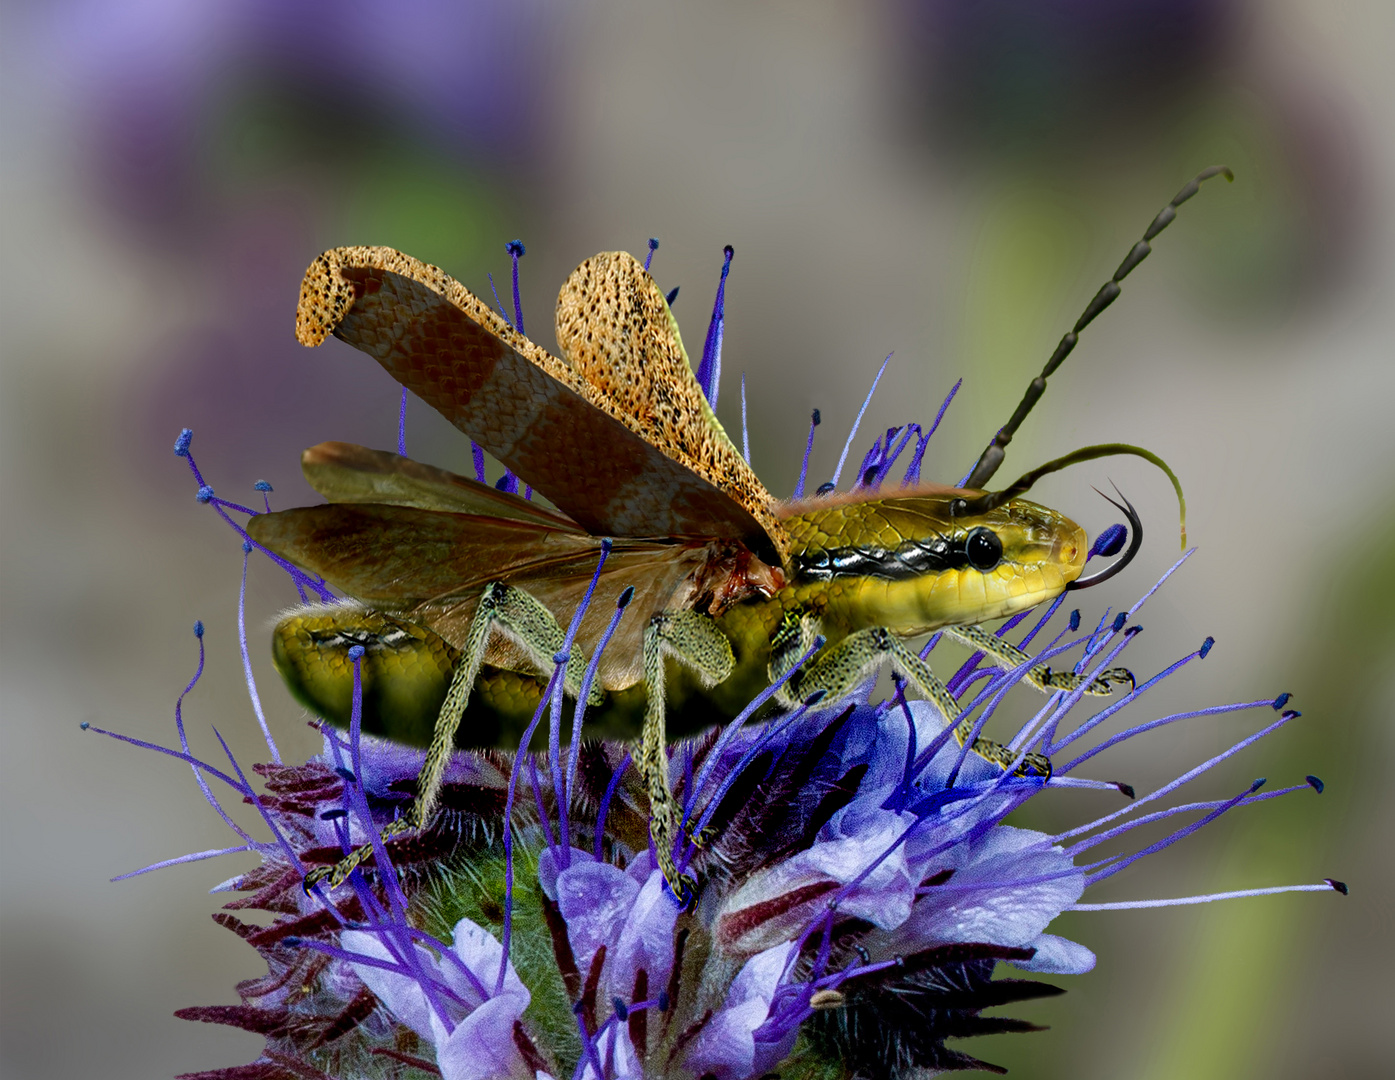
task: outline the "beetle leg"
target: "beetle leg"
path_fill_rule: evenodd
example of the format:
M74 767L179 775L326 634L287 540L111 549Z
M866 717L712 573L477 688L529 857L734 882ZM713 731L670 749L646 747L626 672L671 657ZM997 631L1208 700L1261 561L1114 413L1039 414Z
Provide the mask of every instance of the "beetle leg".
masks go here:
M824 650L810 667L790 680L795 694L801 698L819 689L827 691L826 700L837 700L850 694L884 663L889 662L925 696L932 701L955 728L955 737L962 746L972 735L975 722L967 716L961 720L959 704L943 683L920 657L887 628L874 627L856 631ZM1022 754L1003 744L980 737L974 739L971 748L974 753L1006 770L1013 769L1019 774L1050 778L1052 764L1044 755L1033 753Z
M519 643L540 666L548 665L565 644L566 634L547 607L522 589L501 583L490 583L482 593L442 707L438 715L417 784L417 797L402 817L389 824L380 832L383 839L421 828L428 823L436 807L444 774L452 753L457 732L493 632L500 630ZM339 886L357 866L372 857L372 845L363 845L332 866L316 868L305 876L306 889L323 880L332 888ZM565 687L574 696L578 694L587 664L579 648L573 648L565 675ZM587 704L600 704L604 697L599 687L593 687Z
M1054 671L1043 664L1029 669L1024 680L1042 692L1049 693L1058 690L1074 690L1086 684L1085 693L1096 696L1108 696L1115 685L1127 681L1132 689L1135 685L1134 675L1127 668L1119 667L1109 669L1092 677L1068 671ZM1005 668L1015 668L1031 661L1031 657L1021 649L975 625L944 627L945 634L985 654Z
M650 829L661 871L673 894L685 904L692 891L691 884L679 873L673 851L680 811L669 782L666 727L665 660L670 655L694 670L705 685L714 685L728 678L735 664L730 642L709 616L692 610L656 613L651 619L644 636L643 654L647 699L642 737L637 760L648 787L650 802Z
M821 621L812 613L798 609L786 610L771 639L768 675L771 683L777 683L794 668L812 646L821 629ZM802 703L802 695L796 692L797 686L804 686L796 677L792 677L777 689L775 700L786 708L796 708Z

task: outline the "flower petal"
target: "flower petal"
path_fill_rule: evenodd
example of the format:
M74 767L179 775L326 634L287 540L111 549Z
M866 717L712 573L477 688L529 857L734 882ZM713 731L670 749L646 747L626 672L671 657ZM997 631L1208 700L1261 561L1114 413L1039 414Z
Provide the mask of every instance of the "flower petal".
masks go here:
M1083 974L1093 970L1096 964L1095 953L1082 945L1052 934L1041 934L1029 944L1038 951L1031 960L1013 961L1013 965L1023 970L1056 974Z
M350 966L362 981L392 1015L423 1038L433 1039L433 1013L419 983L413 976L371 965L350 962ZM360 931L346 931L341 934L339 944L344 950L394 963L394 958L377 934ZM436 959L418 946L417 952L424 964L435 965Z
M513 995L501 995L482 1004L456 1025L455 1029L447 1035L439 1020L432 1018L437 1051L437 1063L445 1080L535 1080L514 1042L513 1030L528 1002Z

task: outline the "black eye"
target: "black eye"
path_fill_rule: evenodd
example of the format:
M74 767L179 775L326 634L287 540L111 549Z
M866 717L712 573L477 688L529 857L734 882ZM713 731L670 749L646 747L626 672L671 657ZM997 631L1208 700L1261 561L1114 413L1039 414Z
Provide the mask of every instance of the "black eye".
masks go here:
M1003 550L1001 541L992 531L983 527L976 527L968 533L965 542L965 551L970 564L979 571L988 572L995 568L1001 560Z

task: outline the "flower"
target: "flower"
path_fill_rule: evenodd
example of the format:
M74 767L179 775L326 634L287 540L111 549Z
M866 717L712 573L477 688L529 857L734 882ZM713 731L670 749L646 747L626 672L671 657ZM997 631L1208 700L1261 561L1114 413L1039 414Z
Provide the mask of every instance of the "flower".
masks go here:
M1174 804L1173 793L1297 718L1287 694L1177 713L1119 729L1078 750L1126 708L1211 651L1210 638L1115 701L1082 716L1085 688L1054 693L1007 745L1053 758L1050 778L1003 770L960 747L947 720L929 701L871 700L871 683L851 700L747 723L748 714L671 747L670 780L683 808L681 867L694 884L684 904L667 887L650 847L647 788L620 742L561 743L562 695L546 695L533 722L551 725L550 750L531 753L532 727L518 749L458 752L448 765L438 812L426 829L382 842L378 834L410 801L424 754L359 732L361 648L354 648L356 717L347 734L324 724L322 753L304 765L282 764L264 722L272 763L256 766L266 790L257 792L230 753L226 769L191 756L177 703L178 750L116 736L190 763L208 802L222 815L210 778L257 807L271 836L263 841L237 828L241 844L172 862L254 849L262 864L219 887L239 894L217 919L263 955L268 974L238 986L241 1005L185 1008L178 1016L239 1027L265 1036L263 1056L246 1066L189 1075L207 1080L398 1076L406 1068L455 1080L566 1078L585 1080L855 1076L906 1078L989 1065L944 1044L948 1038L1034 1029L1022 1021L981 1015L986 1008L1060 992L1041 981L994 978L999 962L1035 973L1084 974L1096 964L1088 948L1047 931L1062 911L1207 902L1211 896L1110 904L1080 902L1090 887L1239 807L1322 787L1316 777L1270 792L1258 780L1230 797ZM1113 669L1138 634L1137 614L1188 555L1132 607L1088 627L1074 611L1027 665L1004 671L970 658L946 685L980 730L1030 668L1045 662L1093 675ZM1142 797L1125 784L1082 776L1083 767L1117 744L1203 717L1244 710L1265 714L1266 724L1228 749ZM1005 823L1028 800L1075 788L1104 789L1127 800L1112 812L1054 836ZM908 472L918 473L928 434L909 428L891 431L865 456L857 485L875 488L915 432L919 440ZM375 855L336 892L304 887L305 874L370 841ZM229 510L251 511L218 498L192 459L187 430L175 445L195 476L198 498L240 530ZM1061 616L1062 595L1014 643L1025 649ZM1164 839L1130 850L1134 829L1181 817ZM1229 895L1346 889L1334 880ZM1111 528L1096 540L1092 555L1117 551L1123 532ZM322 583L288 566L300 591L327 595ZM242 909L270 914L269 926L242 921ZM1025 622L1025 612L996 631L1006 637ZM1124 848L1091 860L1094 847Z

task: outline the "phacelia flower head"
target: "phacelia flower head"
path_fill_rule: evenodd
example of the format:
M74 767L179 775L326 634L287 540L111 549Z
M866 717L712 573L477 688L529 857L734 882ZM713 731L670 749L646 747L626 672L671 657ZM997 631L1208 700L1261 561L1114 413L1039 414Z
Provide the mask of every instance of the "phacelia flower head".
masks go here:
M770 691L729 723L669 747L669 778L682 812L678 865L693 889L681 902L668 887L650 841L648 790L626 744L585 739L584 714L560 693L567 651L558 654L551 686L517 749L458 752L448 764L438 812L425 829L382 840L379 832L410 805L424 753L362 734L361 648L353 649L356 705L348 732L322 724L323 752L302 766L281 763L252 687L271 762L255 767L260 791L229 753L226 766L192 758L177 705L178 749L154 748L190 763L206 798L238 834L236 845L170 862L255 850L262 864L219 887L237 894L217 920L262 954L268 973L239 985L240 1004L187 1008L179 1016L240 1027L266 1037L264 1053L250 1065L189 1075L214 1080L440 1075L448 1080L644 1080L925 1076L941 1071L996 1068L945 1044L945 1039L1034 1028L982 1010L1060 991L1038 980L996 977L1001 963L1031 973L1083 974L1096 963L1089 949L1048 931L1062 911L1204 902L1209 896L1103 905L1082 900L1091 886L1200 829L1233 808L1322 787L1314 777L1270 791L1259 780L1223 797L1178 803L1177 792L1297 717L1284 694L1120 724L1145 708L1150 689L1209 654L1210 638L1102 707L1086 705L1089 682L1053 693L1005 745L1052 759L1050 778L999 767L970 752L934 703L908 699L899 680L890 700L872 701L872 682L851 698L826 705L816 695L798 708L751 723ZM988 667L977 653L945 683L978 734L1029 670L1043 664L1093 677L1114 670L1141 629L1136 618L1161 581L1130 609L1086 624L1058 598L1043 614L1014 616L996 633L1034 655L1018 668ZM1095 758L1127 739L1168 737L1175 727L1233 711L1260 716L1254 733L1151 793L1091 776ZM1026 801L1084 787L1116 794L1118 809L1055 836L1005 823ZM865 457L856 485L874 489L915 437L906 479L917 478L931 427L891 430ZM375 854L335 890L305 886L306 874L369 842ZM214 791L221 786L258 807L269 837L260 839L232 824ZM193 470L199 498L241 531L230 511L257 512L219 499L193 462L187 432L175 446ZM720 365L722 293L703 357L710 399ZM285 563L302 595L333 599L323 583ZM1129 843L1137 827L1173 821L1172 831L1143 847ZM1118 551L1121 529L1098 537L1092 555ZM1346 890L1333 881L1248 892ZM530 751L534 729L546 725L549 749ZM270 914L269 926L244 920L244 910Z

